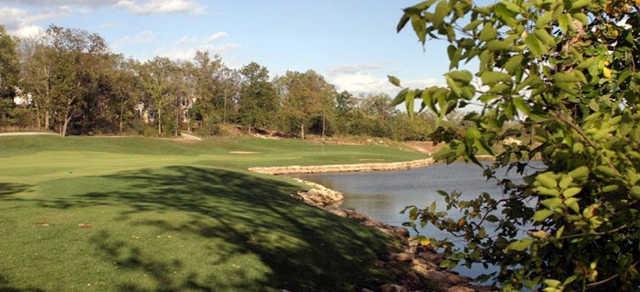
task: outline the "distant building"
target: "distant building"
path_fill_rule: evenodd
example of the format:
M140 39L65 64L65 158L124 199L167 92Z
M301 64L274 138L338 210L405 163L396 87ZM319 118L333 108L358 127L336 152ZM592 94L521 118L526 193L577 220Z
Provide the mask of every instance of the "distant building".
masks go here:
M19 88L16 88L16 95L13 100L14 104L18 106L27 106L32 104L33 98L32 94L30 93L26 93L25 95L24 91Z

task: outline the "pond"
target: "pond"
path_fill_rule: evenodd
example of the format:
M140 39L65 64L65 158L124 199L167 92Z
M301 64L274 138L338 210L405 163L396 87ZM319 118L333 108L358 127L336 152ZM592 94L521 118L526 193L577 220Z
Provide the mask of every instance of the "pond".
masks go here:
M448 192L457 191L462 192L462 198L472 198L484 192L497 196L502 196L502 191L495 181L488 181L483 177L481 168L476 165L459 162L448 165L439 164L424 168L389 172L331 174L307 175L302 178L345 193L345 200L342 207L354 209L373 218L388 224L399 226L408 220L408 215L400 213L406 206L413 205L420 207L430 206L435 200L440 210L445 207L443 197L436 192L441 189ZM462 267L454 269L462 274L473 277L484 273L491 272L495 268L484 269L480 264L469 269ZM438 238L452 237L448 234L430 227L428 227L418 231L426 236ZM508 178L518 181L521 177L514 171L499 170L496 174L501 178ZM455 213L449 213L455 217Z

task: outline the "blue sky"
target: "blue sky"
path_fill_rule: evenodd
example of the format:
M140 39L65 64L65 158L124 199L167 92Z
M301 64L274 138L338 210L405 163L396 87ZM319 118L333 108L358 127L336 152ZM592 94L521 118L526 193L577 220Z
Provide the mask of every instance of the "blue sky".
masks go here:
M36 35L50 24L83 29L98 33L107 39L114 51L143 60L159 55L177 59L189 59L197 49L204 49L220 55L229 66L237 68L253 60L268 67L273 75L282 74L288 70L317 70L340 88L358 92L385 92L393 94L394 90L386 81L386 74L398 75L409 86L424 86L440 83L449 63L443 43L430 43L423 49L410 29L396 35L395 28L403 7L415 4L418 0L375 0L273 1L131 0L0 0L0 24L5 25L12 34L23 37Z

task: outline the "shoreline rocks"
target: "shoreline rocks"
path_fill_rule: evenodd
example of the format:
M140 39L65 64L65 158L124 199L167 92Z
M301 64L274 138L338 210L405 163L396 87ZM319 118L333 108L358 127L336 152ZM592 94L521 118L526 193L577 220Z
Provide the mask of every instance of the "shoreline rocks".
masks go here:
M299 192L293 196L309 205L325 210L337 216L353 220L363 225L372 227L396 239L400 244L400 249L390 253L376 261L376 266L394 271L397 275L394 283L387 283L374 290L379 291L436 291L459 292L482 291L492 291L491 287L482 287L471 284L472 279L458 274L454 272L440 268L439 265L443 258L431 245L426 246L414 239L410 238L409 232L406 228L389 225L373 219L354 210L339 207L344 198L343 194L325 187L319 184L295 178L296 181L309 186L309 190ZM372 291L367 288L363 288L362 291Z
M401 162L379 163L344 164L313 166L294 166L272 167L255 167L249 168L249 171L257 173L275 175L304 174L333 173L356 172L370 172L385 171L404 170L430 166L434 164L435 160L431 158Z

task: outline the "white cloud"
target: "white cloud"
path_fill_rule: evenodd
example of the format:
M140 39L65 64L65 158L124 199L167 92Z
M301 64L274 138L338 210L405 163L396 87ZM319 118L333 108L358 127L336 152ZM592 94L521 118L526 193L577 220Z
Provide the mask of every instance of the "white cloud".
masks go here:
M198 3L191 0L149 0L145 1L127 0L119 0L114 6L118 8L123 8L133 13L145 15L152 14L182 13L199 14L204 14L206 10L205 7Z
M354 73L347 73L330 76L329 81L337 87L340 91L345 90L357 94L384 93L393 96L397 94L400 89L390 84L387 77L382 77L369 73L358 72ZM439 85L444 86L444 82L445 81L433 78L402 80L402 84L404 87L415 88L423 88L429 86Z
M133 35L128 35L121 38L117 40L113 43L113 48L119 48L130 45L143 44L149 43L153 42L156 38L156 36L153 32L149 30L145 30Z
M228 33L224 32L217 32L208 37L208 39L206 39L210 42L213 42L226 37L228 36Z
M118 8L122 8L132 13L145 15L152 14L180 13L201 14L205 14L206 8L194 0L0 0L0 4L29 5L39 7L59 7L63 6L72 7L81 12L90 9L107 6ZM79 9L81 7L84 9Z
M219 41L228 36L227 32L217 32L208 36L202 37L184 36L173 44L169 46L160 48L155 51L155 56L167 57L176 60L188 60L193 58L197 51L207 51L213 54L221 55L239 47L239 45L235 43L230 43L218 44Z
M71 11L69 7L64 6L53 10L47 10L36 12L31 12L16 8L0 7L0 16L1 24L5 26L10 34L20 37L25 38L35 37L43 33L44 29L38 23L69 15Z
M24 26L20 27L15 30L11 31L10 33L22 39L29 39L33 38L33 39L37 38L43 34L44 34L44 29L41 27L37 25L27 25L29 26Z
M378 70L384 68L380 65L376 64L356 64L354 65L349 65L339 66L334 68L329 71L329 75L336 76L334 75L347 74L351 74L369 72Z
M68 5L85 6L94 7L98 6L111 5L119 0L0 0L0 3L9 4L16 4L44 6L57 6Z

